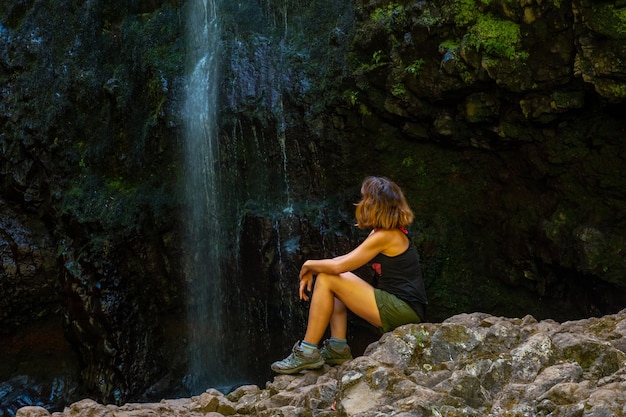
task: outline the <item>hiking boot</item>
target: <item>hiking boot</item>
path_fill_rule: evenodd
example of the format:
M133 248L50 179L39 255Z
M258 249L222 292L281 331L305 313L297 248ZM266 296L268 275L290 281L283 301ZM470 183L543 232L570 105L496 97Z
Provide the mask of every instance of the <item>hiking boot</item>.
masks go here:
M274 372L284 374L291 374L299 372L306 369L316 369L322 367L324 364L324 359L321 355L319 350L314 351L311 355L305 355L300 346L300 342L296 342L292 350L292 353L286 358L280 361L274 362L271 366L271 368Z
M349 360L353 359L351 352L350 347L347 345L340 350L333 349L328 340L323 341L323 346L320 350L320 353L325 362L330 365L338 365L343 363Z

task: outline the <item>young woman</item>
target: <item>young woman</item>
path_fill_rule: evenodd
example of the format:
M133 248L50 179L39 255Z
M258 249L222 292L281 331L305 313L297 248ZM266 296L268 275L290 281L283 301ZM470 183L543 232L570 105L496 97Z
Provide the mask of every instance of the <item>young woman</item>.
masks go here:
M309 301L308 293L313 290L306 333L303 340L295 344L290 355L286 359L272 363L271 369L277 373L290 374L306 369L316 369L325 364L339 364L353 358L346 339L347 329L347 309L386 332L406 323L419 323L424 316L424 309L427 301L418 254L405 228L413 222L413 215L399 186L386 177L367 177L361 187L362 200L356 205L357 226L362 229L372 229L367 238L357 247L347 254L330 259L306 260L300 271L299 297ZM350 271L356 269L370 262L378 277L378 287L374 287ZM322 349L318 349L318 344L330 324L331 339L324 341ZM316 279L313 287L314 275Z

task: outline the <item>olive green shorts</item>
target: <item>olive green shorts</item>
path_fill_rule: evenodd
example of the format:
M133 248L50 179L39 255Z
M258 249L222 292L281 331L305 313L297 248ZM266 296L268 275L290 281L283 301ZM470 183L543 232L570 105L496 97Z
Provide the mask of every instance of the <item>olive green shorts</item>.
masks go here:
M405 302L393 295L380 289L374 288L376 302L379 312L382 324L382 331L387 332L392 330L401 325L411 323L420 323L421 319L413 309Z

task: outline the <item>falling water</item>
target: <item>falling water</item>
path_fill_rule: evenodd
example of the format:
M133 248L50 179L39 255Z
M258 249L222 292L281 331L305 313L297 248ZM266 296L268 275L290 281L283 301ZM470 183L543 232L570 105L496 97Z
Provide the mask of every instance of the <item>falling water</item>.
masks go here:
M224 383L223 347L220 341L223 334L221 292L220 254L223 248L220 220L220 202L219 179L217 167L218 145L216 115L219 70L218 61L220 38L218 15L219 0L191 0L189 4L187 37L189 74L185 107L186 127L186 193L188 208L186 215L186 278L188 283L189 373L184 384L193 391L201 392L209 387L217 387Z

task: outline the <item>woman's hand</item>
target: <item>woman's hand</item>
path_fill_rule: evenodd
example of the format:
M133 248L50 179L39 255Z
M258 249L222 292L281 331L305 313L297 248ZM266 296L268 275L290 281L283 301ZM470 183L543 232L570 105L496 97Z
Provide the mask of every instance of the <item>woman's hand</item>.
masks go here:
M309 297L308 293L310 293L312 289L313 281L313 272L307 270L305 271L301 271L300 276L299 294L299 298L302 300L308 301L310 297ZM304 266L303 269L304 270Z

